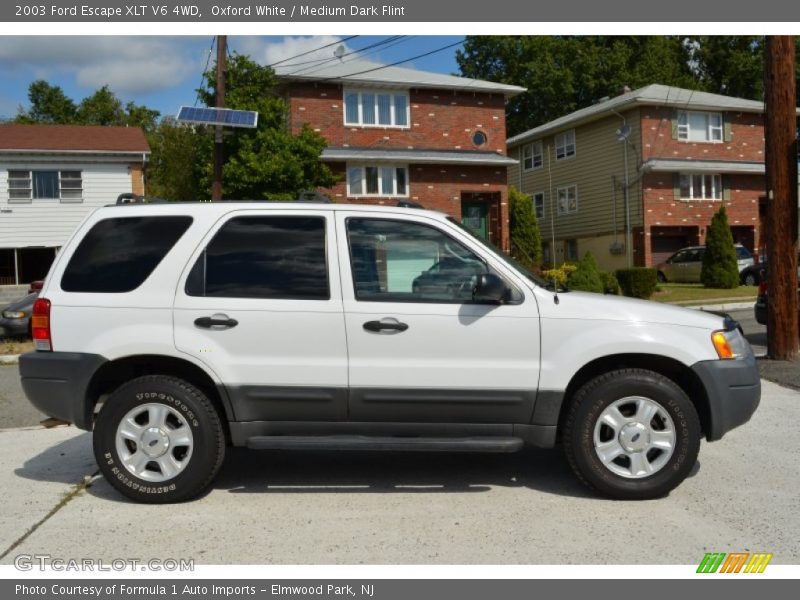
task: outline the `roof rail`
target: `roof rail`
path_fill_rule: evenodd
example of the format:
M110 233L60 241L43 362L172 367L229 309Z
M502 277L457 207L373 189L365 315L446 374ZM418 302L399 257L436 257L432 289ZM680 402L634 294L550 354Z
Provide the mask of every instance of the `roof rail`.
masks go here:
M296 202L321 203L332 203L331 199L327 196L318 191L311 190L299 192Z
M408 200L401 199L397 202L397 206L400 207L409 208L424 209L424 206L418 203Z
M166 203L168 200L156 197L145 197L145 196L133 193L123 193L118 195L115 205L140 204L147 204Z

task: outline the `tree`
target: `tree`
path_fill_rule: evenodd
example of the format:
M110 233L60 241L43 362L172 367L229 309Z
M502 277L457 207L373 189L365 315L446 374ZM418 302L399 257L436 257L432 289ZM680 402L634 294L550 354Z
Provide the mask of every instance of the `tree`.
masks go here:
M227 64L226 107L259 112L258 127L254 129L238 129L226 135L224 146L223 188L225 197L248 199L295 199L300 191L335 185L336 180L329 168L318 159L327 144L324 138L308 127L303 127L296 136L287 129L288 107L277 91L274 71L268 67L260 66L248 57L234 53ZM211 107L215 104L215 68L206 73L205 88L198 90L201 100ZM212 172L210 159L203 168L203 184L210 189Z
M83 99L78 107L76 121L81 124L86 125L102 125L106 126L113 125L126 125L126 115L121 102L113 92L105 85L92 94Z
M462 75L526 87L528 91L510 100L507 109L507 127L511 136L573 111L591 105L604 97L618 95L625 85L635 88L655 82L686 87L692 86L693 77L689 62L689 50L680 36L469 36L456 56Z
M203 186L203 168L212 158L212 141L209 136L197 134L194 129L175 122L173 118L165 118L147 135L152 152L147 168L147 192L149 196L158 197L171 200L208 200L210 196L209 189Z
M705 90L726 95L751 99L763 99L763 36L702 36L690 39L689 45L692 50L692 59L696 65L697 77Z
M572 290L584 291L598 293L603 293L605 289L604 281L600 274L597 264L591 252L587 252L577 265L577 269L570 274L568 278L568 287Z
M511 251L512 256L524 264L531 267L538 266L542 258L542 244L540 230L531 197L519 191L511 186L508 193L509 207L509 220Z
M125 106L126 117L125 124L134 127L141 127L147 133L154 131L156 129L160 115L160 111L150 109L143 105L137 105L133 102L128 102Z
M714 215L706 234L706 246L702 261L701 280L704 286L708 288L731 289L739 286L739 273L735 247L731 230L729 226L725 208L723 205Z
M61 87L50 84L43 80L37 80L30 84L28 90L28 97L31 107L26 111L21 111L15 121L19 123L34 123L67 124L74 122L76 117L77 108L73 100L66 96Z

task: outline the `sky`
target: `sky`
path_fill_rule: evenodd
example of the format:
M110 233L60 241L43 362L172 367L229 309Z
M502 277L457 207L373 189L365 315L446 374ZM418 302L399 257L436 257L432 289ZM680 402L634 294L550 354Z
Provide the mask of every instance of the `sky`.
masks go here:
M193 105L212 43L213 37L163 36L1 36L0 44L0 119L14 118L20 109L28 106L27 87L38 78L60 86L76 103L106 84L125 102L132 101L160 111L163 115L176 114L180 105ZM335 36L228 36L229 51L249 55L262 65L290 59L283 65L297 65L297 69L314 67L309 61L331 58L338 45L344 45L345 55L342 60L362 59L386 64L411 58L462 40L464 36L354 36ZM407 63L401 66L448 74L459 73L455 58L456 46ZM360 53L350 53L389 39L399 38ZM291 58L308 51L314 51L302 57Z

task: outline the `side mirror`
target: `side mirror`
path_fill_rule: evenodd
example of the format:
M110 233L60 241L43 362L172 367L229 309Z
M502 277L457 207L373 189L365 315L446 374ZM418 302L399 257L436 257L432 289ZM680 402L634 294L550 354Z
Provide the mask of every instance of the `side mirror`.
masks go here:
M482 273L477 276L476 283L472 294L473 302L487 304L501 304L506 298L509 290L504 281L498 276L492 273Z

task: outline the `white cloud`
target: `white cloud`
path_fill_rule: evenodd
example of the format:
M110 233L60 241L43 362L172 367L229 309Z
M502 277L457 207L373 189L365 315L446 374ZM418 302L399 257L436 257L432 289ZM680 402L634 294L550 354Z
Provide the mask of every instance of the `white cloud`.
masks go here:
M107 84L116 92L123 94L151 92L176 86L189 77L195 77L202 67L200 57L194 56L179 39L148 37L80 37L62 36L44 37L22 36L0 36L0 67L11 70L28 70L39 78L45 78L52 73L72 73L79 85L94 89Z
M269 41L263 38L245 36L233 38L233 46L239 53L250 55L258 64L269 65L290 59L281 65L288 68L292 65L297 65L297 69L304 67L313 67L315 63L310 61L314 61L333 58L341 36L284 37L280 42ZM346 43L342 43L346 51L352 51ZM306 63L301 65L296 63Z

